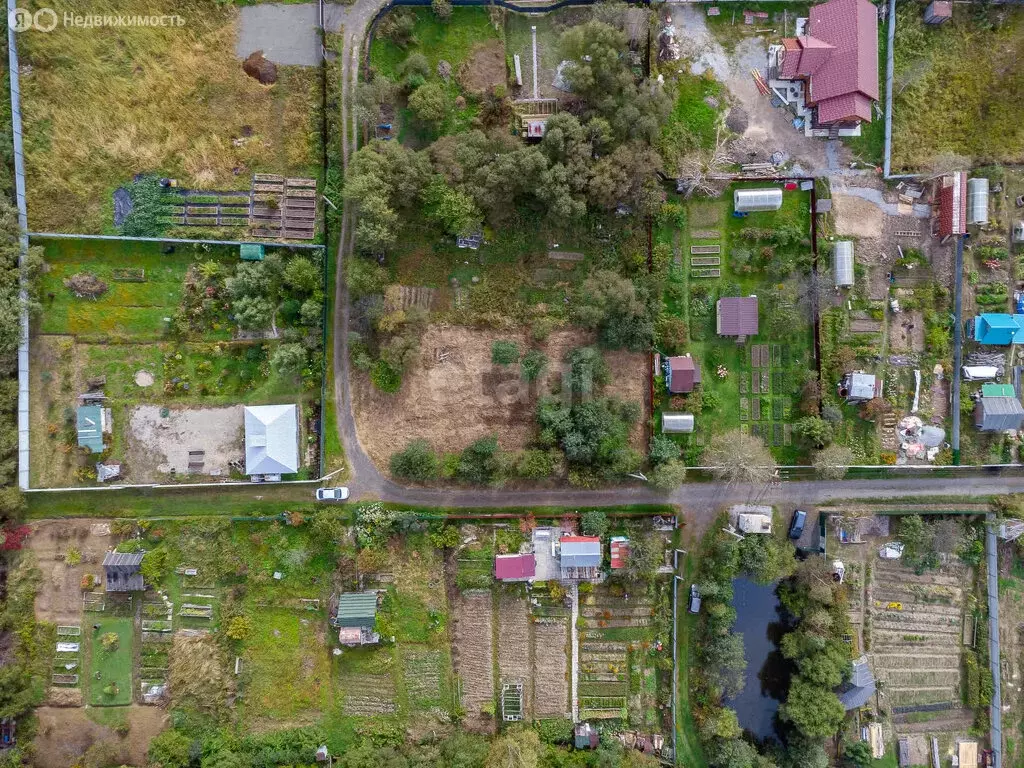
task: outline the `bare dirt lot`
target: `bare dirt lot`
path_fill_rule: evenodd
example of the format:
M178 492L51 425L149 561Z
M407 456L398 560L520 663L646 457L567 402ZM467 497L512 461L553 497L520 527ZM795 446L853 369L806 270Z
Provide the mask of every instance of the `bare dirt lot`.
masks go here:
M851 195L833 194L833 209L835 216L837 234L862 238L881 238L884 222L885 213L872 202Z
M161 407L143 404L130 412L126 454L133 482L153 481L168 473L187 474L190 451L205 451L202 475L228 475L230 462L243 459L243 406L184 409L171 409L166 417L161 416Z
M504 84L506 75L506 61L504 44L498 39L484 44L480 44L475 47L470 57L462 66L458 75L459 82L467 92L477 94L484 94L494 86Z
M130 728L128 735L122 739L110 728L91 721L82 708L67 708L41 707L36 710L38 721L38 734L34 742L35 749L32 764L38 768L66 768L77 763L77 759L91 746L102 741L109 742L114 746L117 755L114 764L145 765L147 751L151 740L168 726L168 716L162 708L133 705L116 709L123 714Z
M33 532L28 541L29 547L36 556L42 579L35 599L35 612L38 620L59 623L80 624L83 616L81 585L82 576L88 572L99 576L102 571L100 564L105 553L114 543L109 533L109 523L93 520L41 521L32 525ZM81 553L81 563L73 566L67 564L66 559L72 548Z
M417 437L425 439L438 451L457 452L482 436L497 434L501 448L514 451L528 445L535 435L535 409L539 397L560 385L564 367L562 361L569 350L594 342L592 336L580 330L555 331L541 349L550 361L546 373L533 385L523 382L517 365L499 366L491 364L491 344L498 339L514 339L522 352L530 346L525 334L432 325L425 332L417 359L409 366L400 391L392 396L374 388L366 375L355 373L353 381L353 396L360 442L377 465L385 468L392 454ZM603 393L630 402L646 403L648 362L643 354L618 351L604 353L612 376ZM633 429L633 446L643 449L643 416Z

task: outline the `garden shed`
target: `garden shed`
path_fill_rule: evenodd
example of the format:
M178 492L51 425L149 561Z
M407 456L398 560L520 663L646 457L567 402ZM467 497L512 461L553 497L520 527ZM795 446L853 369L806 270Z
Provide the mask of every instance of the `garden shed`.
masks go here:
M839 396L844 398L849 403L855 403L864 402L882 396L882 380L877 376L860 371L855 371L844 375L840 382L838 389Z
M1014 224L1012 238L1014 243L1024 243L1024 220L1019 220Z
M988 207L989 203L989 179L980 177L969 179L967 186L967 223L975 225L987 224L989 219Z
M668 357L665 367L666 381L666 387L671 394L684 394L692 392L701 382L701 370L699 364L689 354L681 356Z
M926 8L924 14L924 19L927 24L936 25L944 23L948 21L952 18L953 8L952 0L933 0Z
M339 630L339 643L350 646L372 644L380 642L380 636L374 631L377 611L377 591L364 591L362 592L342 593L337 597L336 605L332 608L330 624Z
M859 708L869 703L876 691L875 679L869 667L867 656L862 655L852 663L852 672L850 680L839 689L838 696L847 711Z
M780 210L783 200L783 190L779 188L762 188L758 189L734 189L734 210L740 212L771 211Z
M102 406L93 404L82 405L77 408L76 415L77 445L81 447L88 448L91 453L102 453L104 449L103 436L105 429L105 412Z
M975 317L973 323L973 339L979 343L989 345L1008 345L1014 343L1019 339L1024 339L1024 315L1012 315L1005 313L984 313Z
M145 553L122 553L111 551L106 553L102 563L106 579L105 592L128 592L141 591L145 590L144 579L140 570Z
M559 541L561 578L565 580L576 579L590 580L599 576L602 559L601 537L563 535Z
M937 208L938 213L934 231L941 239L954 235L961 235L966 232L967 214L967 175L961 171L943 176L937 183L936 196L939 204Z
M835 243L833 251L833 270L836 287L848 287L854 285L854 245L852 241L844 240Z
M265 245L257 243L242 243L240 246L240 258L244 261L263 261L265 257Z
M983 394L976 404L975 411L975 423L979 430L985 432L998 432L1014 430L1019 430L1024 422L1024 408L1016 396L987 396Z
M624 536L613 536L610 540L610 565L612 570L620 570L626 567L630 552L629 539Z
M295 404L280 404L278 405L247 406L244 410L245 444L245 474L250 475L274 475L294 473L298 471L298 410Z
M495 557L495 579L500 581L513 582L521 582L532 581L536 572L536 560L534 554L500 554Z
M757 334L759 329L758 310L758 300L755 295L745 297L725 297L718 300L716 304L716 333L721 336L736 336L742 341L748 336L753 336Z
M662 433L690 433L694 432L695 426L695 420L694 415L689 413L669 412L662 412Z

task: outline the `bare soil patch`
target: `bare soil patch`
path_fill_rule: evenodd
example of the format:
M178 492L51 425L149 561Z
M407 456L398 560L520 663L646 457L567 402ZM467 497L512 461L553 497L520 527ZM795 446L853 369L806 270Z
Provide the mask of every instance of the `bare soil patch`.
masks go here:
M96 520L73 520L45 521L32 524L33 533L28 540L29 547L36 556L42 578L35 598L35 611L37 619L56 623L81 624L83 613L81 591L81 579L87 572L101 577L102 571L101 562L104 554L114 544L107 525ZM66 562L67 554L74 549L82 555L80 564L72 566Z
M506 65L505 48L503 42L499 40L494 40L475 46L469 58L463 63L458 74L458 81L468 93L483 94L487 92L495 85L504 85L506 77Z
M146 753L153 738L168 726L168 717L165 711L159 708L133 705L125 708L130 729L128 735L122 740L112 729L94 722L87 717L84 709L44 707L35 710L39 721L32 764L38 768L65 768L76 763L77 759L93 744L103 741L113 742L119 750L118 763L142 766L146 764Z
M924 320L920 310L907 313L903 313L894 316L891 323L890 340L890 348L893 353L922 352L924 348Z
M488 591L466 593L460 597L456 606L456 618L453 657L455 668L462 681L462 705L465 711L464 723L467 730L489 732L494 731L493 719L483 714L484 706L494 701L494 681L493 677L494 649L492 625L493 613L492 594Z
M400 391L392 396L374 388L365 374L353 374L353 399L360 440L367 453L379 467L386 467L391 455L415 438L426 439L436 451L457 452L482 436L497 434L500 446L508 451L526 447L535 436L535 409L539 397L560 387L566 353L573 348L594 342L593 336L577 329L554 332L540 348L548 358L550 365L540 381L529 384L522 380L518 365L498 366L491 363L491 344L498 339L515 340L523 353L530 347L526 334L473 329L460 326L431 325L422 338L417 359L409 366ZM643 354L620 351L605 353L612 377L603 393L627 401L646 403L648 362ZM643 449L643 416L635 426L632 437L633 446Z
M833 207L837 234L862 238L879 238L882 234L885 214L872 202L851 195L833 194Z
M202 475L228 475L231 461L239 461L244 457L243 406L209 408L171 409L166 417L162 416L160 406L144 405L134 408L129 415L126 456L134 482L154 481L169 473L186 474L189 470L189 451L205 451Z

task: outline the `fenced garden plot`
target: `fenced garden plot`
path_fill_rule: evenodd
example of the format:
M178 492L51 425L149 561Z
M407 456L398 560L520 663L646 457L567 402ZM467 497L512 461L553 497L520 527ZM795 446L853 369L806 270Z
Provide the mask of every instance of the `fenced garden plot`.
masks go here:
M341 699L343 713L349 717L371 717L396 714L399 710L395 681L396 665L393 648L384 647L374 648L362 648L345 651L342 656L334 661L336 690Z
M462 594L456 603L455 634L453 649L453 660L458 680L459 689L467 726L476 729L489 729L495 712L494 662L495 656L493 626L493 597L491 591L473 591Z
M719 199L677 201L687 209L687 227L680 229L671 223L660 224L656 232L657 243L670 246L688 262L671 264L663 301L665 312L685 322L687 340L665 354L689 353L701 364L701 387L692 395L670 397L659 380L655 385L655 424L661 411L685 411L695 413L697 429L692 435L672 435L683 446L686 463L700 464L703 447L714 434L742 428L765 439L777 461L790 464L807 462L807 450L793 442L791 426L801 414L796 407L803 385L816 369L809 292L813 252L810 241L810 199L808 191L785 192L780 211L753 212L741 220L731 216L733 186ZM757 295L758 299L759 333L742 344L716 333L716 303L721 297ZM711 231L717 235L718 244L707 244ZM718 258L714 266L704 260Z
M87 647L88 692L86 701L94 706L128 705L132 700L132 676L134 633L133 619L104 615L92 623L99 625L99 629L91 630Z
M964 650L964 586L970 578L969 570L960 565L950 565L938 570L917 574L907 567L876 560L872 566L866 611L869 618L864 634L876 679L883 683L890 706L910 707L946 703L959 708L962 698L962 654Z
M450 660L447 652L404 643L399 649L402 671L402 678L410 709L422 711L432 711L451 708L453 704L451 687Z
M21 88L26 135L40 139L25 146L31 228L37 231L102 233L111 229L111 190L142 172L177 178L181 188L229 189L238 185L237 167L303 176L310 174L319 163L317 108L320 102L319 72L315 67L277 66L277 82L270 88L245 73L236 55L238 10L190 1L155 0L146 11L155 14L178 14L189 22L183 27L123 27L111 33L81 35L71 27L59 27L52 34L23 39L19 49L20 62L34 71ZM116 15L132 12L130 4L96 0L78 8L79 13ZM160 67L138 69L139 61L159 61Z
M176 244L174 253L163 253L161 243L39 238L49 269L43 279L46 310L31 340L31 430L33 487L77 486L94 482L96 457L78 449L74 418L78 394L90 391L101 397L112 418L104 439L103 459L122 462L122 481L147 482L166 479L171 472L230 477L232 458L241 458L241 428L226 429L211 422L160 431L149 423L165 419L188 419L191 413L238 403L295 402L309 409L319 385L319 348L315 340L287 347L283 364L276 355L285 343L284 332L300 331L311 340L320 338L322 288L321 257L314 251L299 253L282 247L270 251L264 262L240 262L237 247ZM80 296L68 285L78 285L84 275L101 285L95 298ZM205 461L195 463L168 456L166 451L201 452ZM244 314L245 301L256 301L256 315ZM265 277L283 268L278 277L266 288ZM225 442L236 447L237 456L226 456ZM121 280L127 270L135 270L136 279ZM172 434L190 442L177 448ZM297 276L298 282L286 282L282 274ZM299 419L304 433L308 420Z
M81 675L83 674L82 657L81 627L74 625L58 625L56 632L57 645L53 660L53 666L51 676L51 684L60 687L75 687L79 685Z
M529 605L522 590L517 590L519 594L500 593L498 601L498 639L497 656L499 676L502 681L520 681L529 680L531 668L531 643L529 613ZM531 701L529 686L519 688L518 699L518 711L519 719L530 719Z

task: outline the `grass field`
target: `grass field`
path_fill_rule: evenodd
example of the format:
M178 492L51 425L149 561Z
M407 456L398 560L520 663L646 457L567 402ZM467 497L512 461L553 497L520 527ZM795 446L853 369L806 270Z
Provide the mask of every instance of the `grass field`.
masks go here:
M486 8L455 8L450 19L444 22L428 7L400 10L414 15L415 21L413 32L415 42L403 49L390 40L374 37L370 50L370 64L373 69L393 80L400 81L403 61L414 52L426 56L431 72L426 80L441 83L449 99L448 118L435 130L418 123L409 109L403 106L399 110L398 138L401 142L424 145L441 135L458 133L468 129L478 111L476 105L470 100L461 108L455 104L457 98L464 95L457 76L462 66L469 60L475 48L496 41L503 42L503 29L495 27ZM437 66L443 60L451 65L452 75L446 82L437 74Z
M324 616L319 613L302 613L280 610L266 610L259 615L254 631L247 641L243 661L249 682L245 689L244 717L257 719L272 718L294 722L297 718L315 720L325 707L330 686L329 659L324 643Z
M720 111L706 103L705 98L721 98L723 89L721 84L710 76L694 76L685 71L676 78L677 95L675 105L669 120L662 128L663 141L670 142L674 151L684 151L688 149L708 149L714 146Z
M91 705L98 706L125 705L132 702L132 675L134 627L132 618L103 617L89 622L99 625L99 631L94 630L90 627L83 627L83 634L91 632L89 640L90 645L88 687L88 700ZM116 633L119 639L116 649L109 651L103 649L101 638L108 633ZM107 693L103 690L112 684L116 685L116 693Z
M928 169L937 155L953 153L980 161L1018 164L1024 157L1024 124L1018 119L1024 107L1024 13L1020 8L969 11L956 15L953 20L934 29L924 24L919 7L903 6L898 10L894 61L893 170ZM1005 18L997 29L991 29L992 19Z
M237 262L237 250L227 247L177 246L174 253L164 254L161 243L117 241L60 240L37 239L32 242L43 246L48 269L43 278L41 289L44 299L44 311L39 330L45 334L70 334L86 341L93 340L108 343L119 338L142 342L160 340L166 336L167 325L163 318L173 315L181 300L185 276L190 265L199 260L215 260L227 265ZM80 271L92 273L108 284L108 291L96 300L76 297L63 281ZM144 269L145 282L116 281L115 271L123 268ZM220 337L231 338L226 328Z
M178 178L186 188L237 189L248 187L248 172L270 172L300 176L315 175L318 127L314 109L320 94L316 68L278 67L278 82L269 88L246 75L235 55L237 8L191 0L154 0L145 8L147 14L176 14L186 20L185 26L126 27L86 29L59 26L48 34L26 34L19 41L20 62L33 70L21 83L30 226L33 230L95 233L112 230L112 191L139 173L152 172ZM119 0L92 0L75 6L76 15L137 13L139 9ZM251 129L253 138L236 147L232 140L243 135L243 125ZM234 174L236 168L246 169L242 176Z

